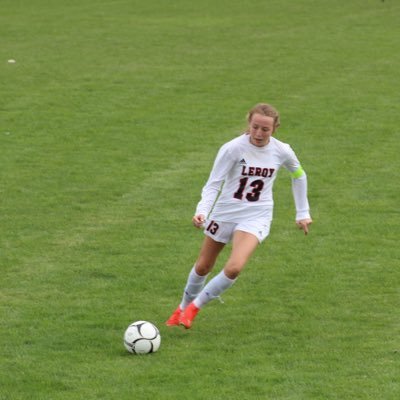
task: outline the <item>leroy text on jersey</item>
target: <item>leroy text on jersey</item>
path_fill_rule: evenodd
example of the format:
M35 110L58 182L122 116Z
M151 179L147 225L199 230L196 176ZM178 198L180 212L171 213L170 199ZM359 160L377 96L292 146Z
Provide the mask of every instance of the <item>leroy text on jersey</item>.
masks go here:
M269 177L267 178L272 177L273 173L274 173L275 169L271 168L250 167L244 165L243 164L241 175L244 176L254 176Z

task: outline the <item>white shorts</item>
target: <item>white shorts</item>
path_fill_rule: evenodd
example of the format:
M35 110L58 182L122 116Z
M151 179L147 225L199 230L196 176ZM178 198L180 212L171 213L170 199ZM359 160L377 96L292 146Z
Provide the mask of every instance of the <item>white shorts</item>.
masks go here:
M204 234L210 237L216 241L227 244L232 240L233 233L238 230L250 233L257 237L260 244L269 234L271 224L271 220L267 221L250 221L238 223L231 222L227 222L211 220L206 220L204 227Z

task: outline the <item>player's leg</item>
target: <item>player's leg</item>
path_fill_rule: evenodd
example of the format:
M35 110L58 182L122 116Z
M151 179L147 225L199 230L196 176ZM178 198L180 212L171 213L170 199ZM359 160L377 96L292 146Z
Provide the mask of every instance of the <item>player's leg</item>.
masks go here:
M257 237L251 233L240 231L235 231L233 235L232 246L232 252L223 270L211 280L208 283L190 305L186 308L184 313L181 314L180 322L186 329L190 328L195 317L200 309L205 305L214 299L219 297L222 293L231 287L235 282L237 277L260 242Z
M232 250L230 256L221 272L212 279L201 292L194 301L196 307L201 308L210 301L218 297L226 290L232 286L239 274L246 264L252 254L259 244L257 237L250 233L241 231L235 231L233 235L232 246Z
M233 236L232 246L232 250L230 256L225 265L223 271L226 277L232 280L235 280L243 269L260 242L258 238L252 233L236 230Z
M179 325L179 321L181 313L200 292L203 288L209 272L211 271L219 254L225 245L224 243L218 242L207 236L206 236L204 240L197 260L190 272L188 277L182 298L180 305L178 307L167 321L166 325L170 326Z
M224 247L224 243L214 241L211 237L206 236L204 240L197 260L194 266L190 272L188 278L180 306L183 311L187 306L200 292L203 288L208 275L214 266L218 256Z

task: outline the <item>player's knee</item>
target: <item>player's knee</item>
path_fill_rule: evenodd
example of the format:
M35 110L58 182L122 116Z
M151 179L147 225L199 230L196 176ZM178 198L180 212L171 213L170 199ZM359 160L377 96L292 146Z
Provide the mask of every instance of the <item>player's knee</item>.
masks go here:
M196 273L201 276L205 276L206 275L212 270L214 263L206 260L199 259L196 263L195 268Z
M244 264L240 262L228 262L224 269L224 272L226 276L230 279L235 279L238 277L244 266Z
M241 271L241 269L228 268L224 268L224 274L230 279L236 279L239 275Z

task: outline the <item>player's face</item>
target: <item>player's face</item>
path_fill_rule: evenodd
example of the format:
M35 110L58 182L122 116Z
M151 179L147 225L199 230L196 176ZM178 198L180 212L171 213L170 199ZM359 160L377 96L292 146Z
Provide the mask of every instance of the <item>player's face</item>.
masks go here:
M249 127L250 141L254 146L261 147L267 145L269 142L271 137L275 130L274 123L274 117L265 116L260 114L253 114L249 123Z

